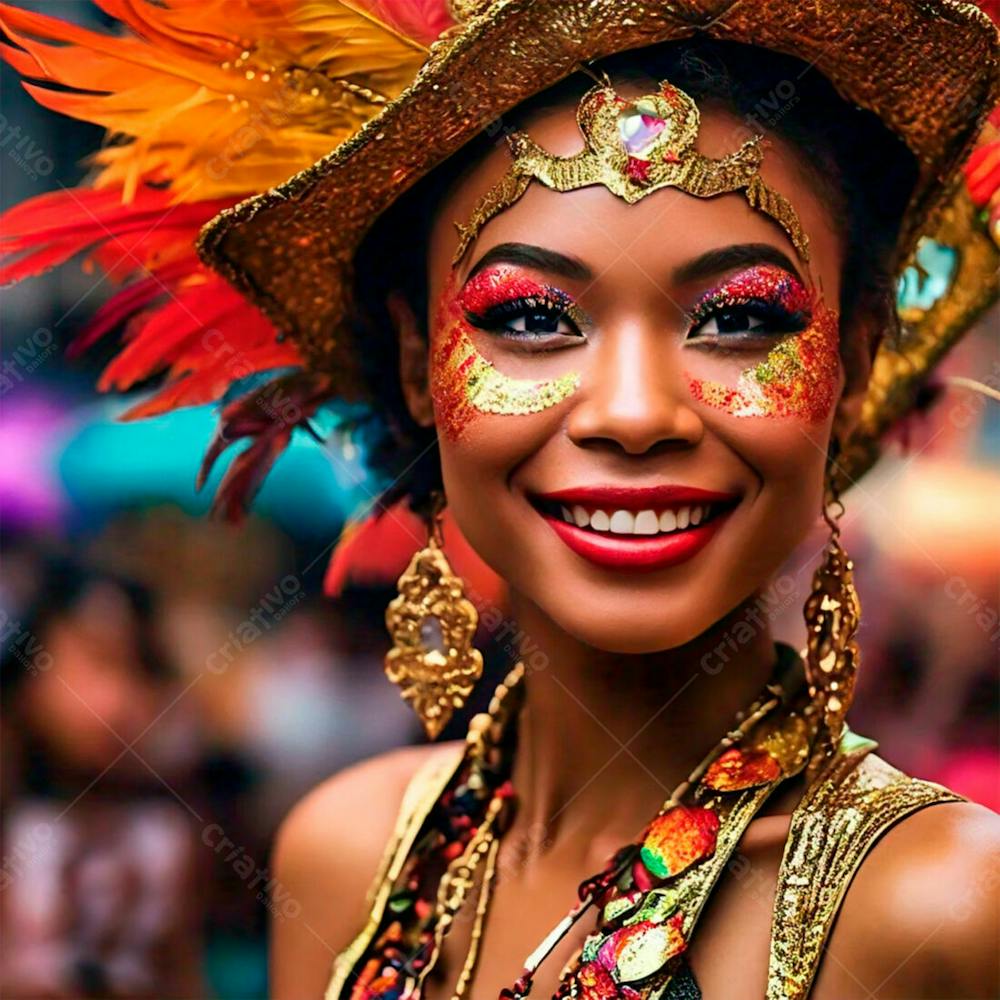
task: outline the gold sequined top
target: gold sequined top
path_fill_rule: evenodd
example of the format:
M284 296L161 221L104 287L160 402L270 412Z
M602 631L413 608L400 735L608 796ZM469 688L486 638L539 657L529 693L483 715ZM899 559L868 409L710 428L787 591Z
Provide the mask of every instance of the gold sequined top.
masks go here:
M766 1000L803 1000L808 997L819 967L825 944L852 878L873 846L888 829L911 813L934 804L963 801L962 797L934 783L910 777L874 754L875 743L847 731L833 760L807 790L793 813L778 875L773 912ZM336 960L325 1000L348 1000L352 971L367 949L382 920L392 886L405 863L435 802L450 782L462 760L463 747L433 755L412 779L404 796L397 824L369 893L369 918L364 930Z

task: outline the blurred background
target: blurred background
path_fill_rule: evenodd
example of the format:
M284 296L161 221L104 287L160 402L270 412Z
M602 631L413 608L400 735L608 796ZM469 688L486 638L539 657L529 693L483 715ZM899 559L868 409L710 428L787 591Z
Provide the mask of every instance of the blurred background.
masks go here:
M200 495L193 486L200 458L216 427L211 406L131 424L115 422L128 404L93 391L107 351L68 361L64 347L110 292L102 276L74 264L2 292L3 345L0 372L0 483L2 715L0 916L3 922L2 988L8 997L214 997L247 1000L266 996L266 931L273 912L289 904L268 872L270 842L285 811L309 788L350 762L418 738L417 725L380 669L387 642L382 622L391 589L353 586L336 603L322 596L323 573L340 527L375 492L355 443L333 433L323 445L303 435L278 462L248 522L237 529L205 517L220 468ZM885 756L911 773L938 780L995 809L999 806L997 671L1000 642L1000 405L955 386L942 388L934 408L902 431L879 467L846 497L845 542L858 567L864 661L852 726L879 739ZM1 67L0 208L79 181L82 157L100 143L100 131L49 113L32 103L7 65ZM767 609L779 635L800 645L800 610L824 537L819 531L775 584ZM953 354L944 371L1000 387L1000 351L995 313ZM87 3L20 3L98 28L102 15ZM490 671L501 670L508 650L489 646ZM30 144L3 140L16 127Z

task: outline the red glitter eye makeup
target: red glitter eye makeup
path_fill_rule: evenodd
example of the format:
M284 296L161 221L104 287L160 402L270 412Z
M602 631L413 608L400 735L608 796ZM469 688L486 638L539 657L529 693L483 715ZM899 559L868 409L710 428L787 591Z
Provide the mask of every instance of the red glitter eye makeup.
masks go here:
M457 297L450 286L442 297L438 312L431 370L431 391L441 430L449 439L458 440L479 414L522 415L537 413L557 405L574 392L580 383L580 374L571 371L550 380L516 379L501 372L479 352L470 336L469 302L467 293L481 275L477 275ZM472 288L471 301L492 310L492 300L510 295L510 286L491 280L492 272L483 272L484 281ZM534 296L543 286L531 281L530 287ZM527 287L518 278L513 287L523 292ZM510 301L523 301L523 296Z
M478 328L525 340L556 336L580 336L580 328L587 324L583 313L569 294L553 286L539 282L510 267L497 267L482 271L469 280L459 294L458 301L469 322ZM524 328L513 326L520 320Z
M771 265L758 265L743 271L702 295L691 309L692 334L705 336L701 329L714 320L716 329L708 333L713 336L731 336L740 332L757 334L794 332L806 328L812 319L814 294L794 275L782 268ZM740 319L753 321L745 331L738 326Z

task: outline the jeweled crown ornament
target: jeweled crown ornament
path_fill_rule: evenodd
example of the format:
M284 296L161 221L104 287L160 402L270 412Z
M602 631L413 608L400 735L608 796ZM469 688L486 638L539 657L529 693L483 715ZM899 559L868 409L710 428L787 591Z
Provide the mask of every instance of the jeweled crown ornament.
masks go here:
M416 711L430 740L438 736L456 709L462 706L482 673L483 665L482 654L472 645L478 622L476 607L465 597L462 580L454 574L443 552L439 509L433 516L427 545L415 553L397 585L400 594L386 607L386 623L394 644L384 659L388 678L400 687L402 696Z
M795 211L786 198L766 185L759 172L763 157L762 135L751 136L737 151L717 160L695 151L701 116L692 98L668 82L662 82L658 93L634 99L622 98L607 83L591 89L581 100L576 117L585 141L585 149L567 158L548 153L523 132L510 133L507 140L515 161L507 175L478 202L467 225L456 224L461 238L453 261L457 265L483 227L498 214L515 203L535 179L556 191L565 192L600 184L631 205L666 186L703 199L741 190L749 204L782 226L802 259L808 260L808 242Z

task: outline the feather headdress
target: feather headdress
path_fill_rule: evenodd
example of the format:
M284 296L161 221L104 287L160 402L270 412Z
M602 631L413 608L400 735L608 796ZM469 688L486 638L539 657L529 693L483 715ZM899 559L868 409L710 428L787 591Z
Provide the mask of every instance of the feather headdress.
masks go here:
M452 23L440 0L167 0L95 0L96 5L122 25L118 35L97 32L1 3L0 23L10 43L0 44L0 53L26 80L24 87L43 107L106 128L107 142L87 160L93 169L84 185L32 198L2 216L0 282L29 278L85 252L118 288L69 346L72 356L112 333L122 333L122 348L103 373L98 388L123 392L155 375L163 379L158 392L127 412L127 420L217 400L243 377L283 371L276 393L293 394L302 425L327 398L327 380L313 372L287 377L287 368L302 366L295 343L277 337L271 321L196 258L195 243L199 229L219 211L275 185L315 161L356 130L410 82L425 59L429 45ZM226 407L222 423L228 433L211 446L208 465L228 443L248 436L255 442L239 457L220 487L216 507L237 518L294 430L259 418L261 389Z

